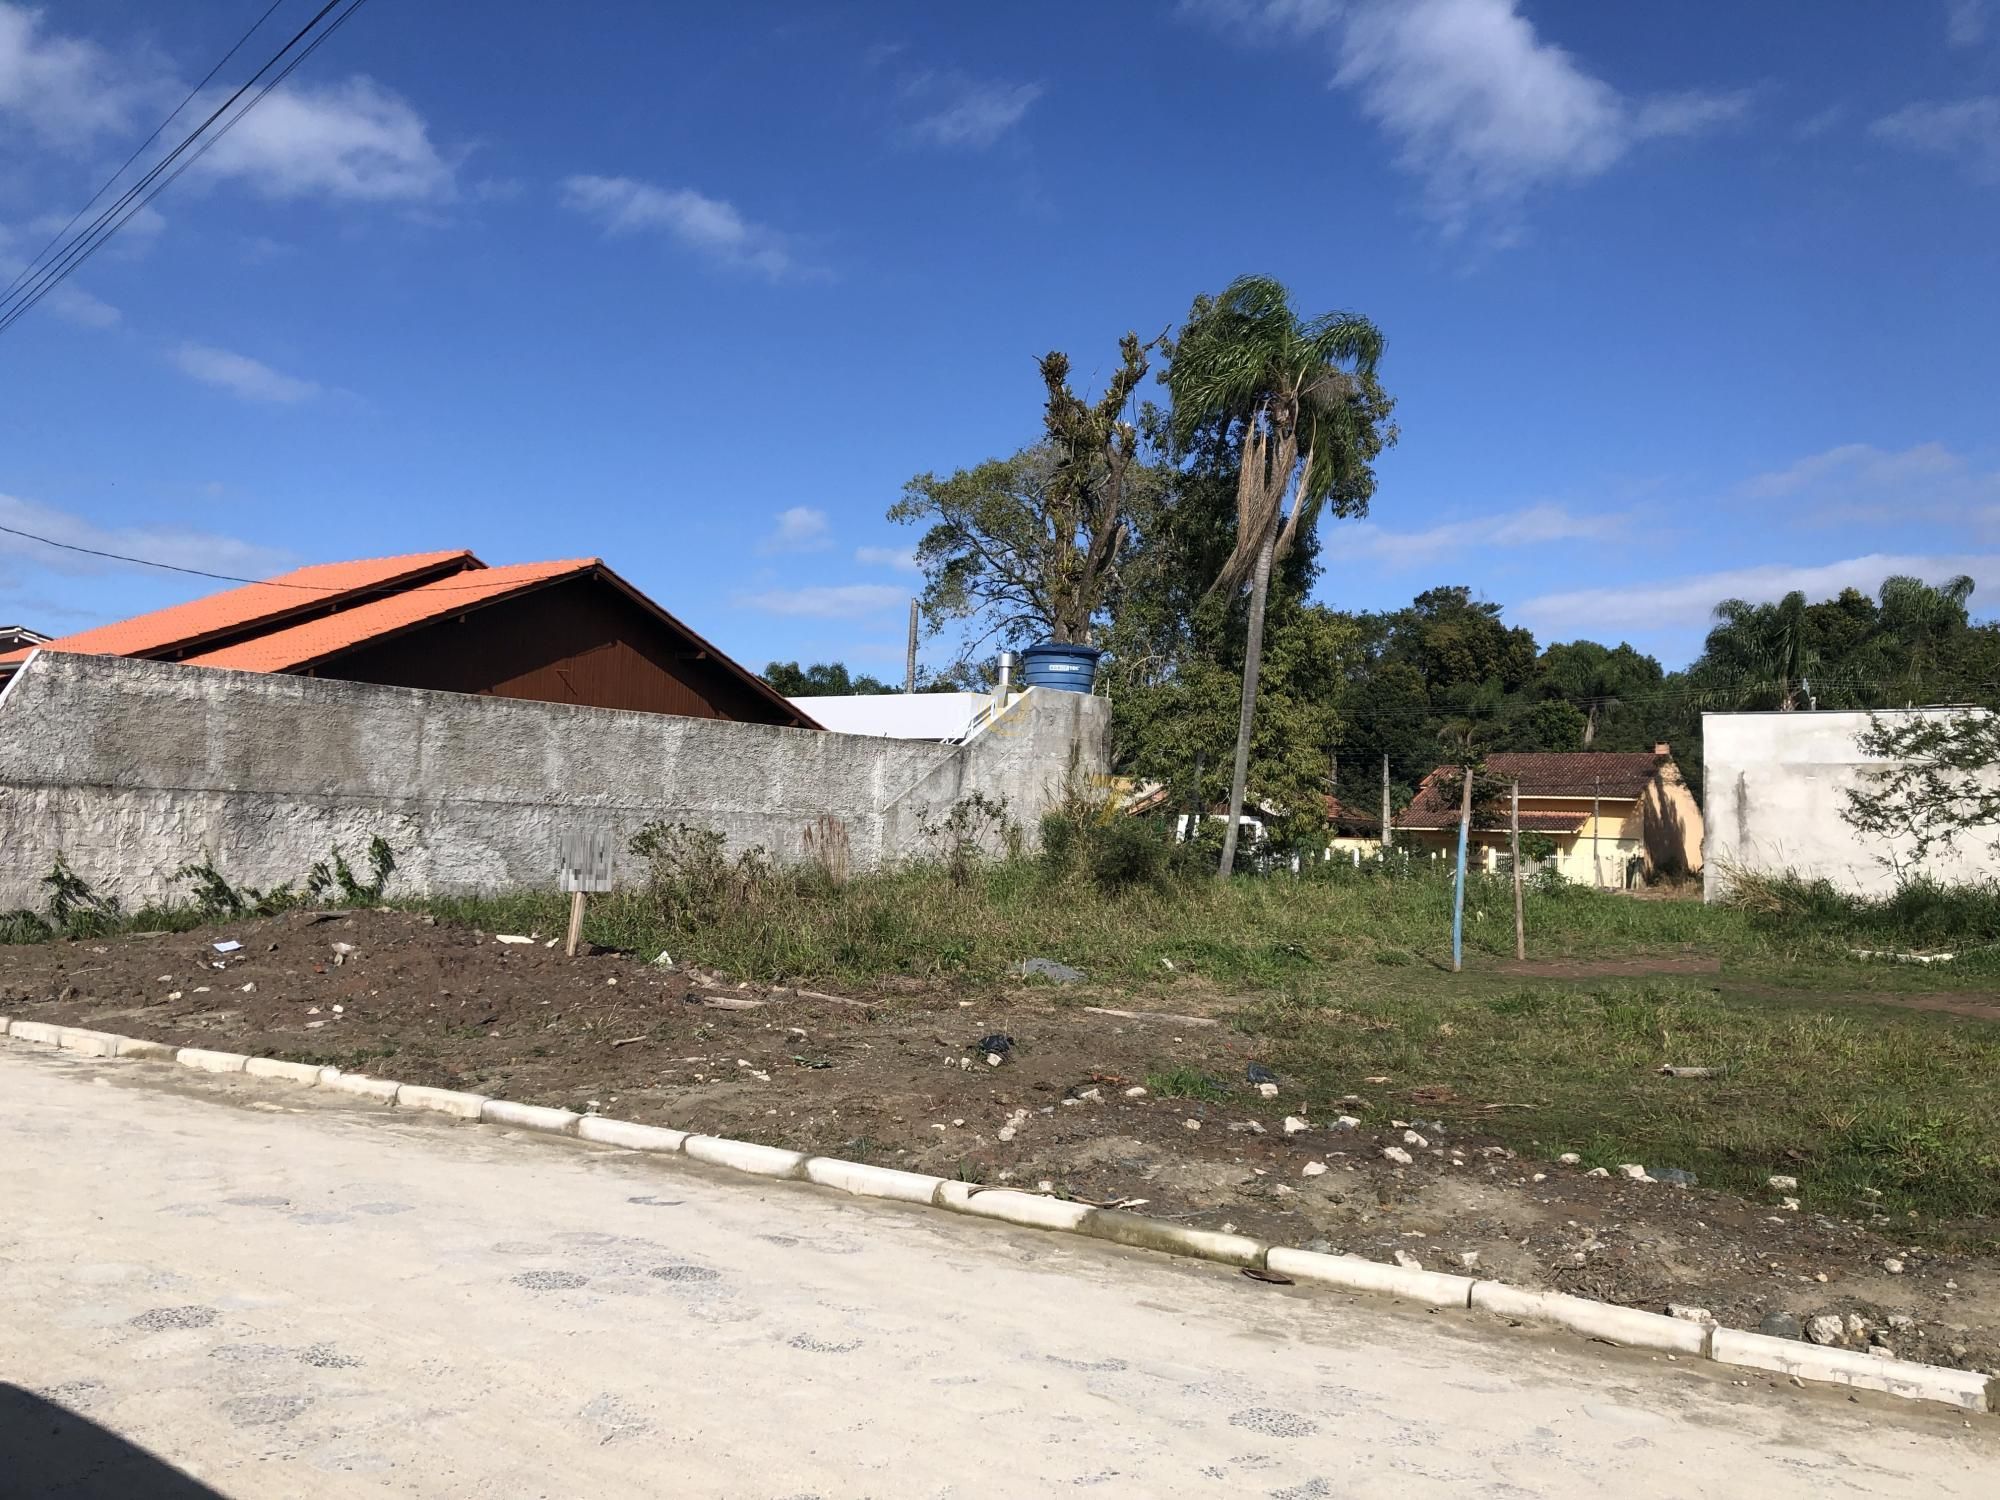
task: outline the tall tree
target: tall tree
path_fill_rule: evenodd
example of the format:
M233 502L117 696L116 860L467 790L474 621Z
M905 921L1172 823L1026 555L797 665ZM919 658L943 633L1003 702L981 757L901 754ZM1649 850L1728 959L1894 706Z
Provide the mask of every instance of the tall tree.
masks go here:
M1176 455L1197 449L1204 433L1220 431L1238 450L1235 542L1214 583L1219 591L1249 590L1249 614L1227 824L1217 874L1227 876L1233 868L1246 782L1263 648L1265 609L1273 569L1302 533L1310 534L1329 502L1339 516L1363 513L1374 487L1373 459L1396 437L1388 416L1393 405L1375 378L1383 337L1368 319L1344 312L1303 319L1293 310L1287 288L1272 278L1252 276L1236 280L1213 300L1199 299L1173 347L1165 380L1172 399L1172 442Z
M1120 342L1121 365L1096 401L1081 399L1069 385L1070 361L1053 351L1038 363L1046 394L1043 440L1007 459L995 459L945 477L926 472L911 479L887 514L890 521L928 526L915 551L925 581L920 601L926 623L934 633L953 621L975 626L961 644L961 662L993 643L1016 644L1040 638L1088 644L1116 584L1118 568L1133 538L1130 516L1136 489L1148 482L1151 470L1140 458L1140 429L1122 414L1149 369L1147 346L1130 333Z
M1567 643L1553 643L1544 650L1539 664L1546 692L1566 699L1580 708L1584 716L1581 748L1592 749L1606 720L1630 697L1657 694L1663 677L1659 662L1624 643L1610 649L1594 641L1579 640Z

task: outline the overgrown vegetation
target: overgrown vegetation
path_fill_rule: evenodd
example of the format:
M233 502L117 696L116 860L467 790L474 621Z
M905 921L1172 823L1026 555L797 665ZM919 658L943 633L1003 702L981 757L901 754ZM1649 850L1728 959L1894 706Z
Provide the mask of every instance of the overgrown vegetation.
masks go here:
M301 883L287 882L268 888L233 885L208 854L175 870L172 882L186 891L182 897L127 912L118 898L101 892L60 854L40 883L48 893L43 911L20 908L0 914L0 943L42 942L58 937L76 939L109 936L124 930L176 930L234 917L264 917L308 905L380 903L397 863L392 847L379 835L372 837L367 848L368 879L364 881L353 871L338 844L312 865Z
M1865 897L1823 878L1809 880L1791 872L1775 875L1736 869L1728 874L1727 905L1748 915L1758 930L1793 935L1813 934L1829 941L1847 940L1887 949L1916 951L2000 943L2000 881L1949 885L1923 875L1904 880L1886 897Z

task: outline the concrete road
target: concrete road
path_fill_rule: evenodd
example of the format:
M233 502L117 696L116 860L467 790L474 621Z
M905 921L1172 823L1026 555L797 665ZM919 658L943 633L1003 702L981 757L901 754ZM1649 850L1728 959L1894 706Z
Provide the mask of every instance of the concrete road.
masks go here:
M709 1172L699 1167L340 1102L307 1091L156 1066L89 1062L0 1046L0 1384L0 1495L509 1497L1041 1497L1055 1492L1144 1497L1667 1497L1992 1496L2000 1491L2000 1421L1779 1384L1441 1314L1258 1284L1223 1269ZM201 1483L140 1482L123 1440L173 1463ZM94 1467L96 1485L59 1486Z

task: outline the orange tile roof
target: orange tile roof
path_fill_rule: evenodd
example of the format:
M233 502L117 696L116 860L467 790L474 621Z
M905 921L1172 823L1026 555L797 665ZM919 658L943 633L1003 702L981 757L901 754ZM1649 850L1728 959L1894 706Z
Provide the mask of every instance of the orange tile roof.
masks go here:
M225 647L186 658L187 664L250 671L281 672L301 669L369 641L600 566L597 557L483 568L473 574L453 575Z
M468 550L460 549L307 566L260 583L250 584L52 640L41 649L82 654L151 656L239 629L252 628L353 594L431 573L454 564L473 570L485 566ZM28 647L0 656L0 665L26 659Z

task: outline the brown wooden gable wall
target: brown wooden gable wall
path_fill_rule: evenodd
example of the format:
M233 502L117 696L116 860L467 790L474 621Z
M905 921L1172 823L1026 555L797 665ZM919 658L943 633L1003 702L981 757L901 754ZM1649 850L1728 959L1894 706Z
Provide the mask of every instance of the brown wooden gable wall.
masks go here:
M688 639L668 627L613 586L586 575L352 650L317 666L315 675L398 686L761 723L795 723L708 656L698 656Z

